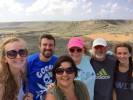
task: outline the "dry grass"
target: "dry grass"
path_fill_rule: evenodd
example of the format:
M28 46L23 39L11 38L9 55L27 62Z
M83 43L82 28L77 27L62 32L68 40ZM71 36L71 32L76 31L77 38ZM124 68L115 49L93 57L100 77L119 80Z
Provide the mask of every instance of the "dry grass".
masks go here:
M93 34L85 35L85 37L90 38L93 40L99 37L104 38L106 40L110 41L123 42L133 42L133 34L129 33L131 34L119 34L105 33L97 33Z

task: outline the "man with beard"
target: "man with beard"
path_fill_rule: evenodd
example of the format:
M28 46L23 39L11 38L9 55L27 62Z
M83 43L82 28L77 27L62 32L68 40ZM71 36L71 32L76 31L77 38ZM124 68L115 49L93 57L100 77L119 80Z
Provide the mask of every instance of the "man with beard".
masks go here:
M92 46L92 54L91 63L96 75L96 77L94 89L94 100L112 100L112 96L113 84L113 77L115 64L115 60L114 57L106 53L107 51L107 43L104 39L100 38L98 38L94 40Z
M28 90L25 90L33 94L33 96L34 100L45 100L43 99L46 93L47 89L47 85L48 85L54 81L52 78L52 72L53 66L57 59L58 58L54 55L53 55L55 47L55 38L51 35L45 34L41 36L39 40L39 46L40 52L38 53L33 54L28 57L27 75L28 78L27 89Z

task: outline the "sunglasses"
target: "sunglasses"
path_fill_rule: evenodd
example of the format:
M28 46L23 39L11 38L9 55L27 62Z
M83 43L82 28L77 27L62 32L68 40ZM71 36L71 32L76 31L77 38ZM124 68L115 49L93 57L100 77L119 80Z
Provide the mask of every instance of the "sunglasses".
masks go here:
M19 53L20 58L21 57L26 57L28 55L28 51L25 49L19 49L18 51L14 50L7 51L6 53L7 57L11 59L15 59Z
M76 70L74 67L70 67L65 69L61 68L57 68L55 71L55 73L59 75L63 75L64 71L65 72L68 74L72 74L77 71Z
M98 45L100 46L96 46L93 48L98 49L106 49L104 48L106 47L102 46Z
M75 51L79 53L82 52L82 49L78 48L72 48L68 50L72 53L74 53Z

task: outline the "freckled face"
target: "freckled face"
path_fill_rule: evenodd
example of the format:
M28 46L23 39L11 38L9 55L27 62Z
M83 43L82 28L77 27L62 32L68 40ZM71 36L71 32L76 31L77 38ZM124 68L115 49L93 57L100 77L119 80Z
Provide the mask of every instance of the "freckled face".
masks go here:
M22 57L18 54L17 55L14 59L10 59L9 56L8 58L6 52L12 50L17 51L17 52L21 49L25 49L25 46L23 42L21 41L17 41L15 42L9 43L5 45L5 63L8 63L11 70L21 70L25 67L26 63L27 54L26 56Z

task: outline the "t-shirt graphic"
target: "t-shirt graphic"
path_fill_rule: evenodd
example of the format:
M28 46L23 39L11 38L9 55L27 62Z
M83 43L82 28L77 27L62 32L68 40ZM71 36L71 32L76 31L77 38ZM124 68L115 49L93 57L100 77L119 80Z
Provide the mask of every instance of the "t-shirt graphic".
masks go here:
M93 58L91 59L91 63L96 74L96 77L94 91L94 100L112 100L112 96L113 84L113 79L115 64L115 60L112 56L108 55L107 55L105 60L101 61L99 61Z
M96 79L110 79L110 76L108 72L103 68L102 69L101 68L97 74L96 72Z
M52 78L52 72L53 66L57 59L57 57L56 56L52 56L50 60L47 62L40 61L39 57L39 53L31 55L28 58L28 67L27 71L28 83L28 91L32 93L34 96L34 100L44 100L44 98L46 94L48 84L52 83L54 80Z

